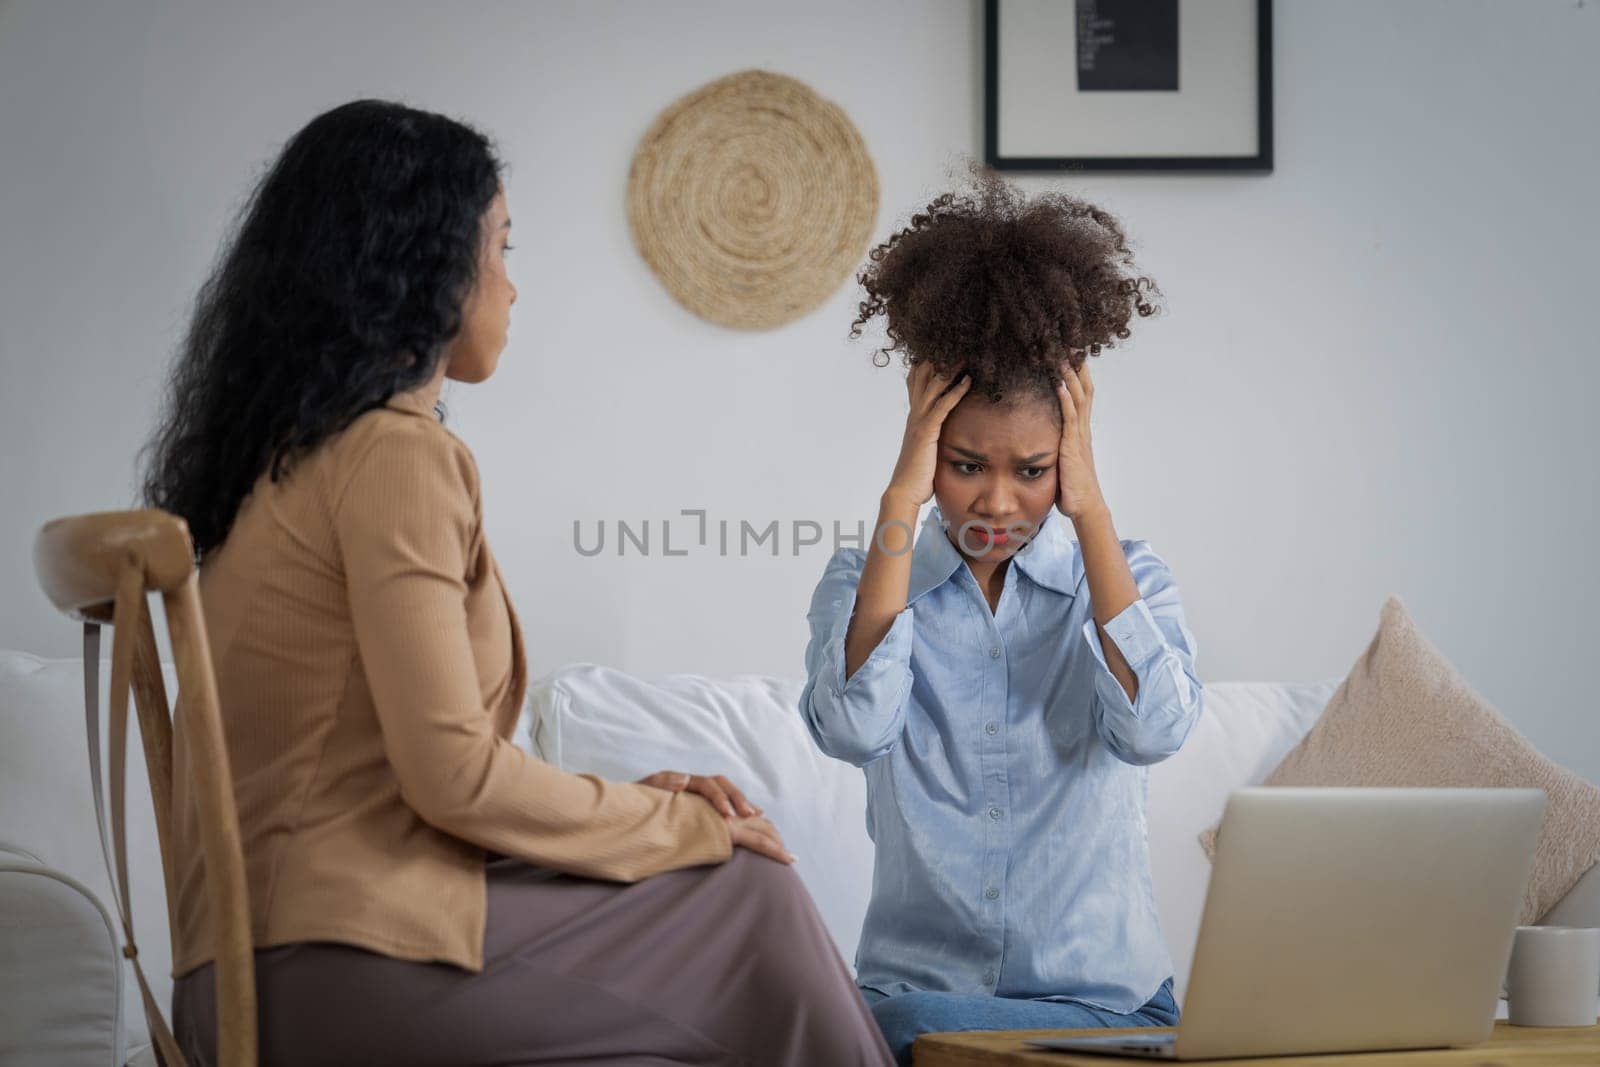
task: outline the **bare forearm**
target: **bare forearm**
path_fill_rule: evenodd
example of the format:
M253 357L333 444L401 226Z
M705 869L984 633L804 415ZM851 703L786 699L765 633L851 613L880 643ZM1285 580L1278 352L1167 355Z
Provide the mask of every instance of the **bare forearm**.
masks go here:
M1140 598L1140 594L1114 528L1108 508L1099 508L1073 520L1081 549L1097 631L1108 668L1132 701L1136 697L1138 686L1136 675L1105 628L1107 623Z
M906 607L912 556L911 552L919 506L903 494L890 491L883 495L858 586L854 613L847 631L845 645L845 672L847 680L863 664L888 632L896 617Z

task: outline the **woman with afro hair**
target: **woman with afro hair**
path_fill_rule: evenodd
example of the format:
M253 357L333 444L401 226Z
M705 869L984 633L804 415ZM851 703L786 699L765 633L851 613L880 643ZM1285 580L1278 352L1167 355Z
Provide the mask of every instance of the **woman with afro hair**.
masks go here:
M910 405L901 451L881 497L875 532L864 549L843 548L830 559L811 602L802 714L821 751L865 769L868 825L876 850L872 893L857 956L857 981L899 1062L909 1064L916 1035L936 1031L1176 1025L1179 1013L1152 892L1146 829L1147 767L1177 752L1203 709L1194 648L1173 574L1144 540L1119 540L1096 474L1089 426L1095 390L1088 360L1129 337L1132 317L1151 315L1158 288L1135 270L1123 229L1113 216L1074 197L1053 192L1030 199L981 167L971 193L942 195L873 252L859 279L867 292L851 334L882 314L889 342L874 359L903 354ZM931 496L937 503L912 546L918 512Z

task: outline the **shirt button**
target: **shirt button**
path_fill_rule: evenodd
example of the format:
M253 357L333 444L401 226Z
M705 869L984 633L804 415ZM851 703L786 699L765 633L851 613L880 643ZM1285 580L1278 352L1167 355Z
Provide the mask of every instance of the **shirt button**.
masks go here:
M1000 894L999 890L994 887L989 887L985 893L985 897L989 900L995 900L999 898Z
M996 723L990 722L985 726L986 733L992 736L998 733L998 727Z
M995 973L992 969L988 969L983 972L982 981L985 985L993 984L995 980Z
M994 820L999 820L1002 816L1002 810L998 807L992 807L989 811L989 816Z
M998 659L1001 655L1001 649L998 647L992 647L990 650L990 655L992 659Z

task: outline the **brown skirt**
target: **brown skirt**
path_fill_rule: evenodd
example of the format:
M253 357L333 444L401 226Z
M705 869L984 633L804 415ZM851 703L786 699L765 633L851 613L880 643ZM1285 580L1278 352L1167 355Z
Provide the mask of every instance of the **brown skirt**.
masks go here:
M890 1065L894 1060L809 896L792 868L737 848L728 863L667 872L630 885L560 875L506 857L488 861L485 966L477 975L447 964L401 961L353 946L319 942L285 945L256 952L261 1066L330 1064L440 1065L607 1064ZM215 1063L216 1022L212 966L208 964L176 981L172 1009L177 1037L192 1065Z

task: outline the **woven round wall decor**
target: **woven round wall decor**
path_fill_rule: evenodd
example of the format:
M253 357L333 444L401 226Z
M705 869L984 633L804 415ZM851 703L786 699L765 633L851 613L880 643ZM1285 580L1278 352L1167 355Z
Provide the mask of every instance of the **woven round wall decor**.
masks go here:
M666 288L686 308L705 319L731 327L770 328L786 323L819 306L852 272L864 256L876 218L879 195L876 171L859 133L842 110L793 78L753 69L723 77L684 96L661 113L643 137L631 165L627 194L628 218L636 247Z

